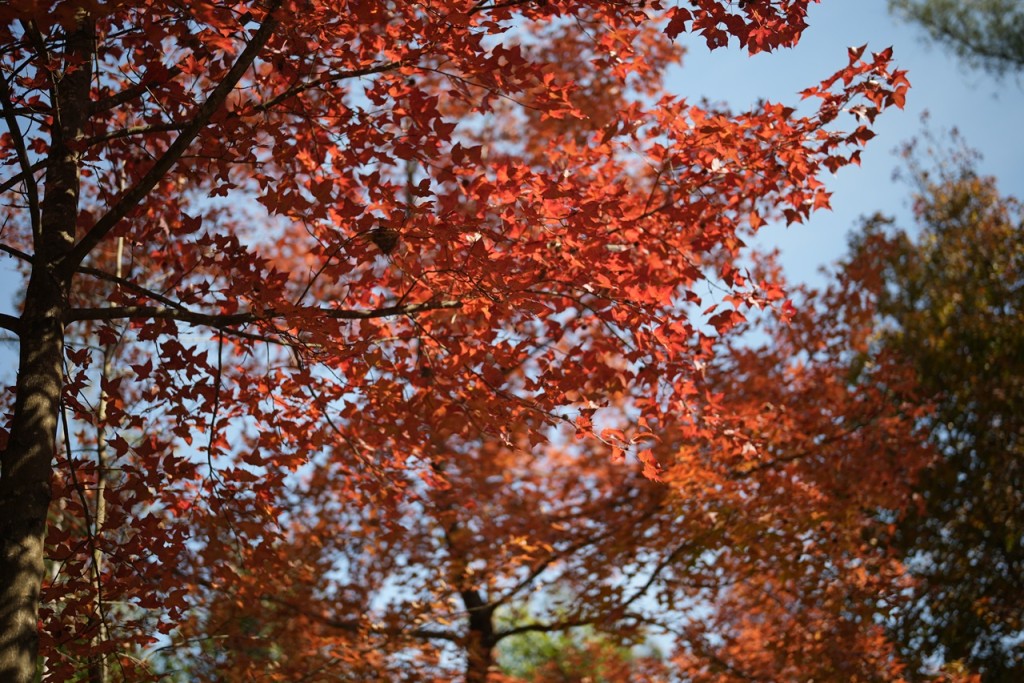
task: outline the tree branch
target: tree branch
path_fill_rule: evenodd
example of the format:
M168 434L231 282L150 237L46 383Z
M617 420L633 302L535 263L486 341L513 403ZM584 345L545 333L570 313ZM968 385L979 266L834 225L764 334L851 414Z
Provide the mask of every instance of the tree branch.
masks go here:
M821 439L814 444L814 449L797 451L784 455L779 455L769 460L747 463L745 467L732 469L729 473L733 479L741 480L746 479L763 470L779 468L787 464L799 461L816 454L820 455L826 447L849 437L865 427L881 415L882 409L873 411L861 419L853 421L847 428Z
M159 302L162 306L131 306L102 309L77 308L69 311L66 322L90 320L110 320L142 317L172 319L193 324L209 326L234 336L270 343L283 343L265 336L233 329L232 326L286 317L290 313L270 310L258 315L251 313L227 315L206 314L193 311L183 304L129 280L93 267L79 266L76 272L92 276L125 288L140 296ZM457 300L442 300L364 310L315 309L317 316L335 319L363 319L415 314L432 310L456 309L461 307L462 302ZM20 319L6 314L0 314L0 326L17 334L20 328ZM33 256L0 242L0 251L31 264Z
M94 114L108 110L131 101L141 96L153 85L166 83L177 77L181 72L180 68L175 65L165 70L162 78L147 78L148 74L138 83L112 95L93 102L90 108L90 113Z
M321 75L298 84L282 92L263 103L256 105L251 112L258 113L265 112L286 100L310 89L330 83L334 83L344 80L390 71L408 64L404 61L393 61L381 65L348 71L342 71L325 77Z
M668 556L663 558L655 567L644 583L633 594L620 604L620 608L627 608L638 599L646 594L658 579L661 573L668 567L673 565L678 557L686 550L694 546L693 542L687 540L677 546L673 550Z
M172 121L159 124L144 125L132 126L125 128L109 131L103 134L92 137L86 140L85 145L91 146L112 140L140 135L146 135L159 132L166 132L185 129L189 123L181 121Z
M169 307L178 309L187 313L187 307L163 295L124 278L93 267L79 266L75 272L89 275L125 288L139 295L157 302ZM32 256L13 247L0 243L0 250L31 264L34 260Z
M5 78L0 77L0 101L9 132L12 138L19 164L21 168L20 178L24 183L28 202L30 218L33 236L37 243L41 235L41 229L38 191L24 139L19 123L13 109L12 94Z
M184 305L158 292L149 289L132 281L96 268L80 265L76 272L89 275L102 280L115 284L131 291L141 296L152 300L171 308L175 308L187 313L189 309Z
M20 337L22 324L20 318L8 314L0 313L0 327L12 332ZM32 262L32 258L27 254L6 244L0 243L0 251L30 263Z
M20 318L4 313L0 313L0 327L14 333L20 337L21 333L21 322Z
M326 78L318 77L296 85L280 93L265 102L254 105L248 112L233 111L227 119L236 118L241 115L266 112L286 100L312 88L347 79L388 71L402 66L403 62L390 62L379 66L336 73ZM85 143L90 146L122 138L147 135L154 133L183 130L189 125L189 121L172 121L163 123L132 126L107 132L88 139Z
M36 51L36 54L39 59L39 63L45 64L50 62L50 52L43 37L36 24L35 20L23 20L20 22L25 34Z
M320 75L289 88L263 103L255 104L249 111L234 111L226 118L231 119L243 115L266 112L286 100L310 89L343 80L389 71L403 66L406 62L389 62L378 66L339 72L326 76ZM189 121L171 121L164 123L132 126L107 132L88 139L85 143L90 146L116 139L161 132L183 130L189 125ZM130 100L126 91L125 101Z
M0 193L6 192L22 182L25 176L25 172L22 171L0 184ZM30 177L36 172L45 168L46 163L45 160L41 160L33 164L29 168L29 173Z
M482 2L480 2L469 11L470 16L488 10L512 7L529 4L535 0L509 0L504 2L495 2L489 5Z
M357 634L361 630L359 621L337 619L302 608L286 600L270 595L262 595L261 599L268 602L288 608L295 613L308 618L329 627ZM441 631L427 628L403 629L373 627L364 630L371 632L382 633L388 636L410 636L422 639L437 639L457 642L463 639L458 634L446 631Z
M4 252L14 257L29 263L33 263L33 257L30 255L6 244L0 243L0 251Z
M84 259L125 216L140 203L177 162L216 112L220 109L228 95L252 64L278 25L278 20L272 15L280 6L282 0L273 0L270 4L264 21L223 79L215 88L203 104L199 106L193 117L166 151L136 184L125 192L117 203L103 216L99 219L67 256L61 265L65 272L73 271Z
M495 606L507 603L518 593L529 586L552 565L569 556L589 546L594 545L614 536L622 530L618 526L613 526L600 533L587 536L558 551L552 552L534 564L527 575L494 601ZM649 520L663 507L663 501L659 501L642 513L633 524ZM595 502L595 507L611 504L613 509L618 505L620 501L602 498ZM636 501L637 497L631 497L624 502L631 503Z
M540 623L523 625L500 631L495 634L495 641L497 642L505 638L525 633L534 632L556 632L591 625L600 620L600 616L596 616L587 618L569 619L551 623Z
M420 303L371 309L344 309L300 308L284 311L269 309L258 313L253 311L230 314L212 314L193 311L177 304L166 306L131 306L100 308L73 308L68 311L65 322L146 318L153 319L168 319L198 325L203 325L217 329L226 329L236 326L284 318L301 313L312 313L315 317L344 320L358 320L408 315L434 310L461 308L461 300L432 300Z

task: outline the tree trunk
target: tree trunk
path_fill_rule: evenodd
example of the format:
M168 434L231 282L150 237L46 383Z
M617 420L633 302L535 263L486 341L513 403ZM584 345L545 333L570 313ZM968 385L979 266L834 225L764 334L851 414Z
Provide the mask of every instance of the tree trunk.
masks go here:
M489 672L493 664L495 637L493 622L493 606L487 604L476 590L462 590L461 596L468 613L468 632L466 644L467 657L465 683L486 683Z
M79 198L79 150L90 94L94 37L92 23L83 15L76 30L67 34L62 71L51 72L53 119L40 221L34 236L34 259L21 317L19 362L14 411L8 443L0 455L0 682L27 683L35 679L38 653L38 606L44 567L44 541L63 378L64 320L73 269L63 261L74 244ZM41 56L37 63L41 68L46 62Z

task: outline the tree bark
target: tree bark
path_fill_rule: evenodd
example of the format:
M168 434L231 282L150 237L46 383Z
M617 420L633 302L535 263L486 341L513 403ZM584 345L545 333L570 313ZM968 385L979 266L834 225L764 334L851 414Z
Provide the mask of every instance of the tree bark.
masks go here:
M468 613L468 631L466 645L467 657L465 683L486 683L489 672L493 664L494 650L496 643L493 621L494 608L483 600L477 590L470 589L459 592Z
M66 258L74 245L80 186L80 145L89 104L95 32L91 20L83 14L75 30L68 33L64 46L62 70L51 73L52 125L39 232L34 237L34 256L20 324L20 349L14 413L7 445L0 454L0 680L12 683L27 683L35 679L38 655L38 606L44 567L44 541L63 382L64 320L73 270ZM37 63L41 69L48 62L41 53Z

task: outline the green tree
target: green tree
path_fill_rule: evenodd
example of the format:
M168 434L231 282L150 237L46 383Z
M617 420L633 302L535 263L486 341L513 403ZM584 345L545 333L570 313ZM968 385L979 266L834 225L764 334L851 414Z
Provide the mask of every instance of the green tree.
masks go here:
M880 353L895 353L916 371L921 390L936 406L930 425L931 440L941 457L923 476L909 513L893 527L892 540L918 581L912 603L895 626L908 655L922 661L936 655L979 671L985 681L1024 681L1024 655L1019 646L1024 629L1024 543L1024 242L1021 238L1024 214L1018 200L1000 195L993 179L977 175L972 158L960 154L936 173L913 168L916 181L915 212L920 231L910 234L882 218L870 219L854 246L854 256L846 269L876 294L880 318L887 323L880 335Z
M535 631L512 637L499 647L498 658L502 672L513 679L543 683L618 683L653 680L662 666L658 651L646 645L635 645L629 642L622 642L589 627L569 632L550 633Z
M931 39L952 49L969 64L999 74L1021 71L1024 67L1024 3L1018 0L889 0L890 10L902 18L920 24L928 33Z

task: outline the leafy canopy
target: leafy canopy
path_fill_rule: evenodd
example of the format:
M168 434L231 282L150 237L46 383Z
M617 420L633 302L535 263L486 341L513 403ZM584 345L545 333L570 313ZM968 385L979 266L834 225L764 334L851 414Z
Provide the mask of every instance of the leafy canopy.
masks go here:
M0 480L0 679L31 681L41 651L47 680L142 678L153 675L145 648L167 640L188 619L219 614L208 599L257 600L240 589L284 566L297 584L335 570L330 552L301 562L292 549L299 536L312 548L339 542L380 551L410 503L431 497L484 438L531 452L561 425L616 462L629 458L649 481L665 476L672 464L641 445L656 431L684 430L695 444L727 436L731 417L707 375L724 336L752 309L784 306L785 292L737 265L744 239L771 219L798 222L829 203L820 175L856 161L879 111L902 104L908 83L885 52L850 49L840 70L804 92L802 108L767 102L740 113L699 105L663 92L662 75L682 54L672 39L689 30L716 48L735 42L753 54L793 45L804 29L808 0L685 3L523 2L92 2L13 0L0 6L1 248L23 279L23 307L0 324L19 338L18 382L3 395ZM362 649L326 650L338 666L373 666ZM365 596L317 592L362 620ZM336 511L354 508L369 522L338 528ZM283 651L245 649L250 660Z

